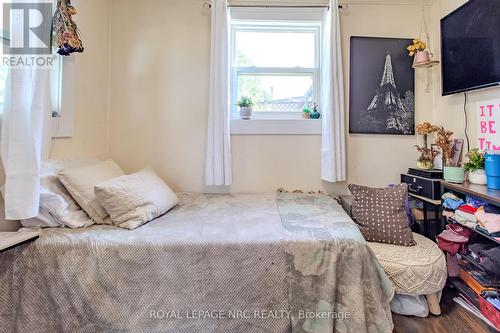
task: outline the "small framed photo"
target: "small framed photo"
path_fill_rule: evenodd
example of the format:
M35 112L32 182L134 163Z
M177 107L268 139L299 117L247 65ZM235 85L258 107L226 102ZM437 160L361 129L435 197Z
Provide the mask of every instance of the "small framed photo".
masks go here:
M441 148L436 145L432 144L431 147L432 150L438 152L438 153L434 159L433 164L433 169L438 170L443 170L443 158Z
M464 141L463 139L455 139L453 144L452 151L452 157L451 155L452 162L452 166L456 167L460 165L459 164L461 157Z

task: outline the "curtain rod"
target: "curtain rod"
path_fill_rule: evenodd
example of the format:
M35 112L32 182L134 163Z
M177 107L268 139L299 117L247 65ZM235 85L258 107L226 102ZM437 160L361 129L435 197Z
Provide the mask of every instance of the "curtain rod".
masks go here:
M229 7L242 8L327 8L330 6L324 5L325 6L317 5L307 6L301 5L303 6L297 5L298 6L292 5L275 5L271 6L259 5L229 5ZM340 9L342 5L339 5Z
M363 0L350 0L352 1L339 2L338 8L341 9L347 8L351 5L367 5L386 6L390 6L394 5L399 6L422 7L421 6L429 7L431 6L428 2L424 1L423 3L419 2L416 3L415 1L401 2L396 1L392 2L387 1L383 2L375 2ZM231 5L228 7L243 8L298 8L327 8L330 6L324 5L325 6L317 5L306 6L282 5L270 6L260 5ZM208 1L204 3L204 8L211 8L211 2Z

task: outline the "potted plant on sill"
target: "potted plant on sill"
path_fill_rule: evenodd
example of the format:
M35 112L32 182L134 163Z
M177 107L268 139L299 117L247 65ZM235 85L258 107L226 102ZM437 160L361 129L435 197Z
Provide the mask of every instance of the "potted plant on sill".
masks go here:
M318 104L314 103L313 108L313 109L309 114L310 119L320 119L321 117L321 115L318 110Z
M254 101L249 97L244 96L239 99L239 100L237 104L239 106L240 110L240 115L241 119L247 120L251 118L253 109Z
M306 107L303 110L303 119L310 119L310 115L311 111L310 108Z
M453 142L452 135L453 137L453 131L445 130L443 126L433 126L436 137L435 141L435 145L441 149L442 156L443 160L443 167L444 179L449 182L456 183L463 183L465 179L465 173L464 168L454 165L452 158L454 153Z
M470 150L467 155L468 162L463 166L468 175L469 182L473 184L482 185L486 185L487 181L485 170L485 153L476 148Z

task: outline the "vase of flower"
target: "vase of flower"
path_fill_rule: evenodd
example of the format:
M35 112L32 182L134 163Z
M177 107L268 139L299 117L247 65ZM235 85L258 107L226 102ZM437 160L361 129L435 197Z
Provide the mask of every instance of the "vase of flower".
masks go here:
M453 141L453 132L445 130L443 126L433 126L434 132L436 136L434 144L440 148L442 153L443 161L443 176L446 181L454 183L463 183L465 179L465 172L464 168L453 164L452 156L454 152Z
M309 114L310 119L320 119L321 115L318 111L318 105L316 104L314 104L313 109Z
M467 176L470 183L480 185L486 185L487 179L485 169L485 153L480 151L480 150L476 148L469 151L467 155L468 161L464 166L465 171L467 172Z
M420 155L417 162L417 168L425 170L431 170L433 167L433 162L435 158L438 154L438 152L428 147L428 140L427 142L428 135L434 132L433 126L429 122L424 122L424 123L417 125L417 134L422 135L424 140L424 145L421 147L417 145L415 146Z
M410 57L414 57L414 65L416 65L430 62L432 57L432 54L427 51L426 52L427 45L422 40L418 39L414 39L412 45L408 46L407 51L408 49L409 55Z

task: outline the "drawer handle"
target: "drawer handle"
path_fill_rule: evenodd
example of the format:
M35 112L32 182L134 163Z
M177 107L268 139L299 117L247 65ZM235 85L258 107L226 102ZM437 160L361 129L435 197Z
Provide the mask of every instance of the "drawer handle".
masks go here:
M416 186L416 188L413 184L409 184L408 189L409 187L409 191L413 193L418 193L416 194L420 193L420 192L422 188L421 186Z

